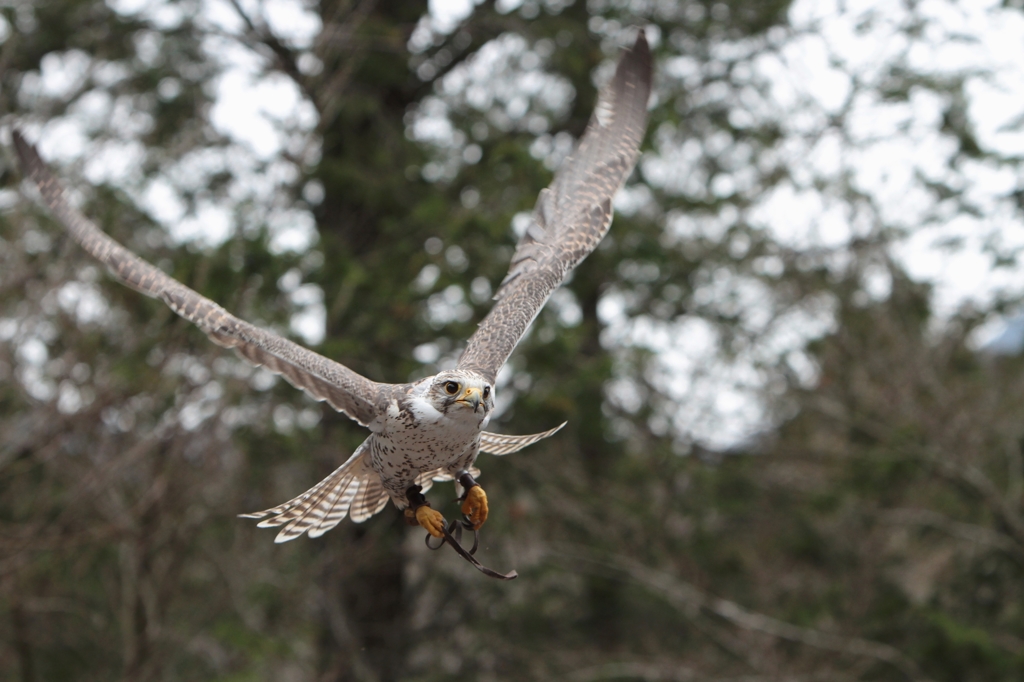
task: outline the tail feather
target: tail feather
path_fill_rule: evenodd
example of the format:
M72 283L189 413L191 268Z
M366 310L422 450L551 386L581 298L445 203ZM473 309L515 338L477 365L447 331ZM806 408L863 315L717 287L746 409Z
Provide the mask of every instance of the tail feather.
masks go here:
M277 506L266 510L238 515L240 518L261 519L267 519L258 525L258 527L272 527L283 524L285 520L280 520L276 517L294 508L318 492L331 481L333 477L341 471L344 465L336 471L328 477L316 485L299 496Z
M350 516L353 522L360 523L379 512L386 504L389 498L388 494L384 489L378 477L366 479L365 484L361 487L358 497L351 503Z
M310 504L315 502L329 487L337 485L343 481L347 483L350 477L339 469L312 488L301 495L266 512L256 512L269 517L257 524L258 528L272 528L287 524L309 509Z
M289 525L294 527L291 532L301 536L303 529L308 531L309 537L314 538L322 535L337 525L344 517L353 499L356 495L362 483L358 478L354 477L350 480L341 482L333 488L329 494L315 508L310 510L307 521L297 519Z
M304 531L309 531L309 538L319 538L341 521L340 509L347 509L358 491L360 481L353 476L350 480L344 480L335 485L327 495L313 507L305 517L294 519L282 532L283 536L288 529L289 540L293 534L297 537L302 535ZM284 538L280 541L275 539L274 542L285 542Z
M309 530L308 535L312 538L318 537L337 526L351 511L350 507L360 490L371 484L377 478L375 474L373 479L362 479L357 476L345 483L344 490L339 485L340 494L330 507L324 506L327 510L326 514L317 526Z
M275 538L275 542L280 543L288 541L307 533L311 537L318 537L335 527L348 515L357 523L364 521L381 511L387 503L389 495L383 487L378 474L371 468L368 441L360 446L349 459L330 475L302 494L282 504L266 510L239 515L244 518L260 519L259 528L283 527ZM563 427L565 423L542 433L517 436L484 432L481 437L480 451L496 455L508 455L552 435ZM452 474L442 468L422 473L416 481L424 493L430 489L435 481L449 481L453 479ZM479 476L479 471L474 467L469 471L475 476ZM456 494L461 495L461 487L456 482Z
M421 493L425 493L431 489L435 481L440 482L453 480L453 476L443 468L439 468L434 470L421 473L416 480L416 484L422 487Z
M379 476L371 467L369 455L362 459L359 465L359 470L355 476L362 482L357 495L354 490L349 514L353 522L360 523L382 510L390 497L383 486Z
M286 542L308 532L310 537L318 537L334 527L349 514L358 523L382 510L389 498L381 484L379 475L371 468L369 450L365 441L349 459L330 475L301 495L273 508L240 516L244 518L262 519L257 526L263 528L284 526L275 539L277 543Z
M327 516L327 510L331 508L342 492L356 482L353 480L347 483L343 481L337 481L334 485L326 487L318 493L294 509L286 513L290 520L275 538L275 543L282 543L295 538L318 525Z

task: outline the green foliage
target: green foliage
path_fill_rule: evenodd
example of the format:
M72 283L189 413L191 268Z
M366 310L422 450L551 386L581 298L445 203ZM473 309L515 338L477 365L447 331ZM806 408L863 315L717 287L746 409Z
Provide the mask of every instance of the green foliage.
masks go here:
M721 57L726 41L769 53L769 30L785 25L789 2L526 3L508 14L485 2L451 33L437 32L413 49L423 3L321 3L314 7L326 29L310 48L279 42L260 23L227 41L261 61L264 78L287 76L318 114L316 126L288 133L318 151L310 156L296 143L270 161L248 155L209 119L222 64L208 46L216 32L185 2L171 27L82 0L50 0L0 10L14 32L0 48L0 103L28 130L76 112L88 96L109 96L149 122L129 133L111 116L84 124L91 145L133 138L142 146L138 177L91 187L82 161L60 168L85 211L116 239L246 319L286 331L301 306L289 293L289 278L322 291L326 335L318 350L377 380L402 382L452 360L487 310L516 241L510 225L552 178L541 143L581 134L595 102L593 71L610 58L621 26L656 26L660 85L645 149L653 155L697 139L699 190L651 182L642 169L630 182L649 191L650 201L617 216L610 237L574 274L565 299L546 308L515 355L496 431L527 433L569 421L562 433L514 457L480 459L492 509L480 550L486 563L521 572L514 583L489 582L448 552L430 553L392 508L360 526L346 522L320 539L281 544L235 514L270 507L319 481L358 446L366 431L221 351L159 304L111 282L29 201L14 194L19 176L5 156L0 200L0 681L82 679L250 680L663 679L1012 680L1024 673L1021 359L980 357L965 340L983 315L968 311L937 332L927 287L910 280L886 254L893 227L881 224L834 267L825 256L778 243L746 213L757 197L792 178L776 156L788 133L776 120L740 125L730 116L738 100L701 94L743 89L745 58ZM773 316L816 300L829 301L836 323L805 349L819 370L811 382L764 362L772 431L723 453L688 444L671 424L679 409L654 346L612 341L600 306L618 295L626 319L666 323L699 318L716 331L722 357L735 358L759 343L731 289L712 302L698 294L717 278L739 277L770 292ZM490 42L512 33L571 88L573 101L557 116L533 100L521 119L499 116L502 101L477 108L445 91L442 79ZM239 169L214 166L200 183L179 182L187 215L209 200L231 201L234 232L219 246L173 242L138 199L145 182L180 173L178 163L203 150L248 158L254 183L277 161L289 171L265 196L239 195ZM918 87L949 95L940 130L958 145L957 161L987 156L967 123L963 84L896 69L878 97L905 102ZM31 91L42 61L78 49L96 66L60 96ZM286 205L309 210L317 236L305 251L281 250L268 210ZM460 144L417 142L409 124L431 97L443 104ZM747 191L708 191L735 161L714 146L745 150L756 177ZM92 319L59 297L69 284L97 294L105 313ZM863 278L880 263L893 282L889 295L865 297ZM732 214L720 235L677 229L674 219L716 219ZM666 64L684 56L702 67L694 80L673 76ZM868 202L851 184L828 189L853 208ZM440 484L430 499L449 516L456 514L449 487ZM966 201L956 186L933 182L929 190L946 201ZM469 313L435 316L449 291ZM26 361L27 343L47 349L41 364ZM324 69L299 68L303 55L318 59Z

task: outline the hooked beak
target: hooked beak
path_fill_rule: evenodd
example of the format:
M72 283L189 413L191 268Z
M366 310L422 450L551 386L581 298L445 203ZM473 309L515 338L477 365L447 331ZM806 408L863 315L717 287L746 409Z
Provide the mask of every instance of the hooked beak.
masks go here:
M456 401L472 407L474 412L476 412L483 402L481 389L476 387L468 387Z

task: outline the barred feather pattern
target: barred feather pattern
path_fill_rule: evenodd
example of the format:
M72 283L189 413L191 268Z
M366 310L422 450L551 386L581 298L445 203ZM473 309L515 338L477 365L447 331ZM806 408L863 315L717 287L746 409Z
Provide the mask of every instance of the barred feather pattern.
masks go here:
M355 522L362 522L382 510L387 503L388 495L381 484L379 474L373 470L370 461L368 445L365 441L348 460L331 474L312 488L295 498L273 508L240 516L244 518L264 519L257 526L263 528L284 526L275 539L276 543L286 542L307 533L311 537L319 537L336 526L348 515Z
M366 477L357 498L353 500L350 510L349 515L353 522L360 523L368 519L382 510L387 504L389 496L381 484L379 476L375 474Z
M372 468L368 440L364 442L352 456L330 475L310 489L289 501L267 510L239 515L243 518L262 519L257 527L264 528L284 527L275 538L276 543L286 542L306 534L313 539L336 527L347 515L356 523L363 522L383 510L390 497L381 483L379 474ZM565 426L565 422L545 432L518 436L481 432L480 452L501 456L513 453L556 433ZM419 474L416 481L424 493L430 490L435 482L454 481L454 475L444 467ZM478 468L470 466L469 473L476 478L482 474ZM456 495L461 497L461 487L456 483Z
M44 203L75 241L107 267L113 275L127 285L148 296L163 300L174 312L197 326L220 346L234 349L248 361L285 377L290 383L319 401L327 401L331 406L367 427L394 397L406 394L409 385L393 385L374 382L338 363L271 332L248 323L230 314L222 307L181 283L130 251L107 235L68 202L64 188L46 165L33 145L29 144L18 130L13 130L12 139L23 170L36 184Z
M558 426L545 432L525 435L510 435L482 432L479 447L480 452L498 456L503 456L517 452L530 445L553 435L562 429L568 422L564 422Z
M517 244L508 273L495 294L496 303L467 343L457 368L476 371L492 382L551 294L580 262L595 249L610 227L612 216L612 199L633 169L647 128L647 107L652 81L652 56L642 29L632 49L623 54L612 79L599 94L597 105L580 143L558 170L551 185L539 194L531 222Z
M217 344L234 350L251 364L264 367L375 432L346 462L316 486L280 506L242 516L261 520L257 526L281 528L274 542L285 542L305 534L318 538L348 516L358 523L381 511L390 497L400 509L407 505L406 491L412 477L425 492L437 481L448 481L465 468L476 477L480 471L470 466L479 452L508 455L559 431L565 424L539 434L512 436L480 432L482 420L468 427L458 419L445 422L424 418L423 392L412 395L417 384L380 384L289 340L241 320L120 245L69 203L64 188L30 143L15 129L11 136L24 173L34 181L47 208L77 242L125 284L164 302L177 314L196 325ZM579 145L561 167L550 187L540 193L530 226L517 245L507 276L495 294L496 304L471 338L457 368L446 373L491 383L548 298L580 261L593 251L608 230L612 217L612 198L634 167L646 129L652 64L649 46L641 29L632 49L624 54L610 83L600 93L596 110ZM447 414L426 402L427 414ZM386 456L377 456L378 444ZM458 496L463 488L456 482Z

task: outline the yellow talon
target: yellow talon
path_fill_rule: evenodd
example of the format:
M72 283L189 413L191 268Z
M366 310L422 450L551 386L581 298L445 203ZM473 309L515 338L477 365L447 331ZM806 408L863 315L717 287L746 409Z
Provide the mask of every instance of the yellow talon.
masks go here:
M488 507L487 496L481 486L477 485L467 490L461 509L463 514L467 516L472 524L475 530L479 529L484 523L488 516Z
M444 538L443 529L445 525L445 520L442 514L426 505L418 507L415 511L415 517L420 526L427 530L429 534L437 538Z

